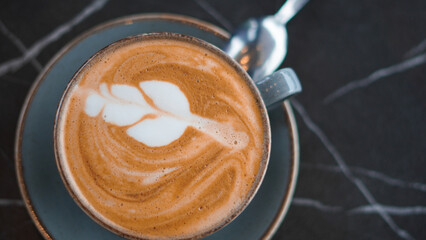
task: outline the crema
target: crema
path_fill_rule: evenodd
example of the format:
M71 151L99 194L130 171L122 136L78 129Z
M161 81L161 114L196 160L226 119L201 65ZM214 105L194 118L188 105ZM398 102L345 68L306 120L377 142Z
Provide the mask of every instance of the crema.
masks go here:
M260 109L259 102L244 76L215 52L188 41L172 39L148 39L117 42L93 57L76 75L61 106L62 115L58 120L58 141L57 146L60 164L66 183L85 210L97 220L128 235L143 238L188 238L218 227L240 211L246 204L261 176L260 171L264 170L267 152L265 118Z

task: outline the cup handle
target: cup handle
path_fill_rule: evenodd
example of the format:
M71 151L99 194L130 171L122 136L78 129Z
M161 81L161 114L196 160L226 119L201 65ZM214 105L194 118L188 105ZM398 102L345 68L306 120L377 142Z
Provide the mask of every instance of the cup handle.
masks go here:
M302 87L298 78L296 74L293 69L289 68L285 68L279 70L272 74L255 83L259 91L266 106L270 108L281 102L286 99L302 91Z

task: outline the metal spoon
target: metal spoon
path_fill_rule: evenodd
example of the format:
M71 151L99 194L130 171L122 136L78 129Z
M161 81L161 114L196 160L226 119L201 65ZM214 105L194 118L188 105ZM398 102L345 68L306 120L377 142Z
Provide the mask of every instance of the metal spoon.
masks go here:
M244 23L235 31L227 45L223 49L226 53L236 60L251 76L255 82L272 73L282 64L287 52L287 31L285 25L309 0L287 0L276 14L256 19L254 18L248 20Z

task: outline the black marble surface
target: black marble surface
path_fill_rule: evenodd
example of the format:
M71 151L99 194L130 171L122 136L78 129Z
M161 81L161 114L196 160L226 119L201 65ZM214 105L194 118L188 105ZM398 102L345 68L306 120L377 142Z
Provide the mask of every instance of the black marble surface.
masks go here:
M293 100L300 134L301 164L299 178L293 203L284 222L273 239L426 239L426 30L426 1L422 0L311 0L301 12L288 23L289 51L283 66L294 67L304 85L304 92ZM126 15L153 12L171 12L196 17L230 30L249 17L271 14L278 10L283 1L273 0L213 0L179 1L171 0L141 1L98 0L93 2L87 1L21 1L1 0L0 6L0 239L42 239L22 203L16 179L13 152L15 133L19 112L29 88L42 68L56 52L68 42L83 32L100 23ZM72 19L94 4L99 4L99 9L88 12L78 24L73 24ZM60 26L64 31L58 33Z

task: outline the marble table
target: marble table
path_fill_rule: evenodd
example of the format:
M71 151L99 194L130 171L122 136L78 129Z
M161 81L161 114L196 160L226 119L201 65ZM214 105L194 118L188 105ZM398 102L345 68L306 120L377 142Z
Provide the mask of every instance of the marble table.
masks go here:
M304 92L292 100L299 128L301 156L301 166L294 199L286 218L273 239L426 239L426 211L426 1L369 0L365 1L311 0L301 12L288 23L289 49L283 66L294 67L303 83ZM42 239L24 207L17 184L13 155L14 138L19 113L27 92L38 74L59 49L76 36L98 24L121 16L151 12L166 12L187 15L213 23L229 31L249 17L271 14L278 10L283 1L271 0L210 0L176 1L172 0L138 1L99 0L89 1L20 1L2 0L0 6L0 239Z

